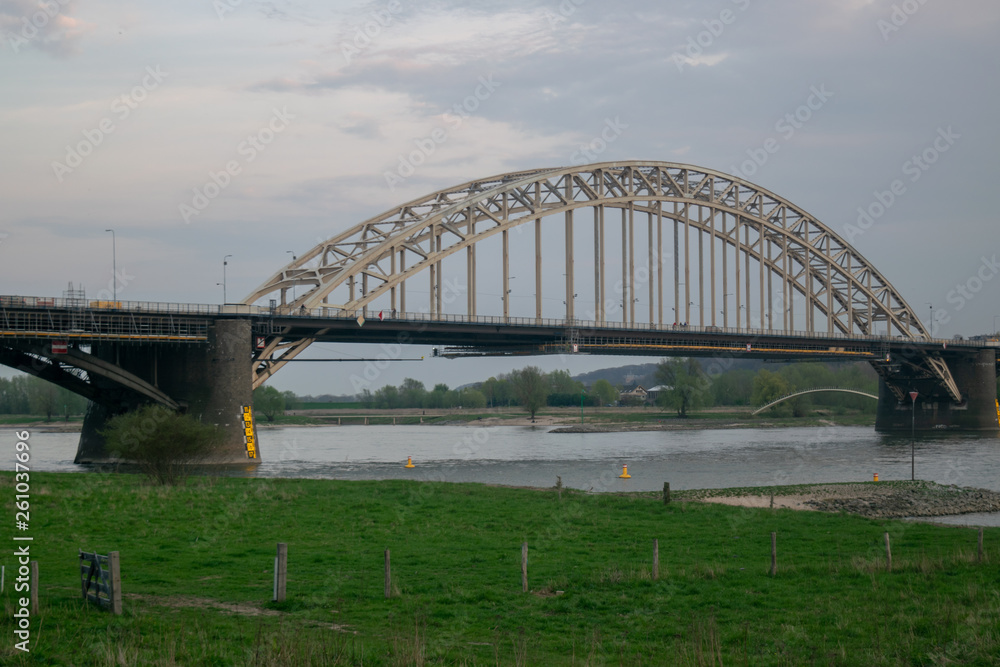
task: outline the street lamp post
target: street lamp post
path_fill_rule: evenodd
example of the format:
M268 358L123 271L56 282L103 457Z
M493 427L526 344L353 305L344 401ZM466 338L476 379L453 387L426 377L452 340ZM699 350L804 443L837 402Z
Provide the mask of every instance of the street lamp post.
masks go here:
M915 481L915 457L914 452L915 430L915 403L919 393L915 391L910 391L909 395L911 399L912 406L911 411L911 481Z
M223 265L223 280L222 285L224 294L223 305L227 304L227 288L226 281L227 283L226 272L227 263L228 258L232 257L232 254L228 254L224 256Z
M297 257L293 250L286 250L286 254L291 254L293 262L297 261ZM294 303L296 299L296 287L293 282L293 296L292 298Z
M117 292L117 281L116 258L116 240L115 231L112 229L107 229L104 231L112 233L113 243L113 275L112 279L113 293L113 300L117 302L116 290Z

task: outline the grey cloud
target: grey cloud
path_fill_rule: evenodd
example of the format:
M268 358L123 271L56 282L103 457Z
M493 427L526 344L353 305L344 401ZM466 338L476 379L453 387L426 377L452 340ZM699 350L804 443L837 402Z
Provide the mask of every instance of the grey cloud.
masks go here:
M0 0L0 32L11 49L16 53L29 49L37 49L59 57L67 57L78 52L80 39L93 28L81 20L72 16L77 4L76 0Z

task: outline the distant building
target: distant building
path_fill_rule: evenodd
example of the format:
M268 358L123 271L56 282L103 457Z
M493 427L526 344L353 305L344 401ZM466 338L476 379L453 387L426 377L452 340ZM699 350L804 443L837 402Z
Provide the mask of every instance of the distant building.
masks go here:
M646 392L646 401L651 404L655 404L662 392L670 391L673 386L662 385L658 385L651 388Z
M620 392L619 399L620 403L624 405L631 404L646 403L648 393L641 385L635 384L633 385L625 385Z

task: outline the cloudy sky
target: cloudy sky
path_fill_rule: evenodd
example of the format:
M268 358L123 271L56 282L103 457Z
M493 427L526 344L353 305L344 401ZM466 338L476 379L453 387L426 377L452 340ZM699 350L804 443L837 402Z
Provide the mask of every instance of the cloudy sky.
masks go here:
M222 259L228 253L228 301L240 300L292 257L344 229L421 194L494 173L574 164L611 122L621 129L594 160L655 160L683 162L743 175L794 202L845 236L897 287L923 318L934 308L937 335L986 333L1000 313L996 220L1000 7L994 0L719 0L710 2L561 0L335 2L228 0L121 3L80 0L0 0L0 294L60 295L71 281L96 296L111 282L112 227L116 236L120 299L221 303ZM274 385L304 393L349 393L358 364L304 365L279 372ZM510 368L500 359L471 366L436 360L393 367L379 381L397 383L406 376L454 385ZM448 128L447 139L404 181L388 184L386 174L437 128ZM618 359L544 359L541 366L578 371L618 364ZM858 209L878 212L896 183L892 202L862 230ZM371 350L328 346L319 356L362 356ZM760 165L748 162L764 145L777 146Z

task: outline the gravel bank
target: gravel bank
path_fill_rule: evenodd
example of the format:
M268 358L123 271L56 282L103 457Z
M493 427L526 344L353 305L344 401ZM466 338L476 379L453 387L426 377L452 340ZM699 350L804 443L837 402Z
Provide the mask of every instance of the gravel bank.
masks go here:
M905 482L894 481L838 484L804 485L789 487L731 489L684 492L677 494L679 499L712 502L748 507L771 507L784 508L830 512L846 512L870 518L882 519L912 517L927 517L974 513L1000 512L1000 492L975 488L942 485L927 481Z

